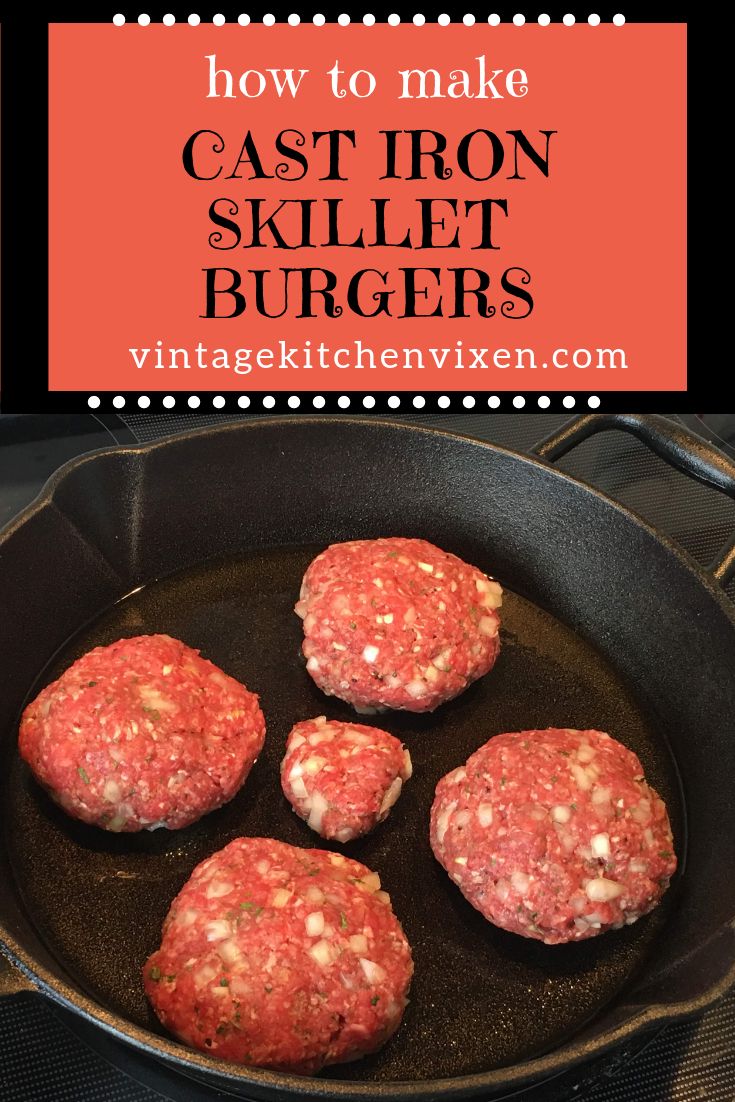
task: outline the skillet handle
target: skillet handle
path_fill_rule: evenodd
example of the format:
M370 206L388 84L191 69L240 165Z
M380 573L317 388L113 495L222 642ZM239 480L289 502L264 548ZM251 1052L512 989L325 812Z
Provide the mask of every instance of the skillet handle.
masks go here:
M0 948L0 998L9 997L14 995L32 993L38 994L38 989L18 966Z
M735 501L735 464L709 443L680 427L674 422L660 415L624 414L587 414L571 420L554 433L537 444L530 451L540 458L552 463L586 439L600 432L611 430L619 430L633 435L657 455L676 469L704 484L720 491ZM717 582L724 586L735 574L735 541L730 541L707 568Z

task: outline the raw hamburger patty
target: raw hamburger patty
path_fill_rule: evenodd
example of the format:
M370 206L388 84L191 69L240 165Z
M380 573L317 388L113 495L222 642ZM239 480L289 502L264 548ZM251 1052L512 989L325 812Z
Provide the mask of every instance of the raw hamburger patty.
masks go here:
M286 752L281 768L281 782L284 793L296 812L322 837L346 842L366 833L386 818L401 793L402 783L412 775L411 756L397 738L377 728L331 720L322 717L296 724L289 734Z
M377 875L355 861L321 850L300 849L268 838L239 838L199 865L174 901L164 923L162 945L143 966L145 990L163 1024L186 1043L229 1061L311 1075L327 1064L350 1061L377 1050L399 1027L413 970L410 948Z
M424 713L453 698L492 668L499 650L501 587L478 569L420 539L388 538L333 544L313 560L305 574L295 611L303 618L305 666L320 689L353 705L359 713L392 708Z
M231 799L243 784L264 742L265 726L257 696L181 642L164 634L122 639L108 646L96 648L80 658L26 708L20 724L19 751L42 785L65 811L77 818L112 831L184 827Z
M638 756L603 732L550 729L497 735L438 783L432 811L430 835L433 852L471 904L492 922L506 930L552 944L584 939L633 922L657 906L676 868L670 824L663 800L646 784Z

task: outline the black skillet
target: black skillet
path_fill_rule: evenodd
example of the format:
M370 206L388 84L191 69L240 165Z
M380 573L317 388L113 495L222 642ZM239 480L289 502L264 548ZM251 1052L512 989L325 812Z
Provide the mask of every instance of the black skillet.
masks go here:
M549 465L590 433L613 427L633 432L680 469L735 496L735 467L719 453L662 418L584 416L538 448L542 461L447 433L383 422L293 418L217 427L141 447L110 449L69 463L0 538L1 744L0 941L33 988L169 1067L239 1096L274 1100L286 1091L307 1097L413 1099L503 1096L604 1053L645 1029L692 1013L714 1000L735 976L735 751L735 619L719 587L734 567L731 551L709 573L624 509ZM497 575L507 588L501 656L492 674L431 716L389 715L384 724L410 746L416 773L387 823L347 851L380 873L414 949L416 976L404 1026L379 1055L308 1079L229 1065L182 1047L164 1033L143 998L139 966L156 944L168 904L198 861L240 834L267 835L309 847L318 841L281 798L277 770L287 731L294 721L320 713L349 718L350 709L321 695L306 675L300 655L300 623L291 610L304 568L317 550L337 540L392 534L424 537ZM631 927L576 945L551 948L497 931L468 906L430 855L427 815L436 780L496 732L549 725L605 728L634 749L670 808L680 862L678 878L657 912ZM25 700L91 646L154 630L178 635L260 694L269 729L264 752L242 792L227 806L185 831L113 836L66 819L35 786L15 753L17 718Z

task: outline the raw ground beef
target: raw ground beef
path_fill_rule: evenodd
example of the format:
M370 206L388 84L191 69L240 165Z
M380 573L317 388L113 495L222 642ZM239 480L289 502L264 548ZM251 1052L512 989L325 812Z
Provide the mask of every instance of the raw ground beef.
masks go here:
M327 1064L350 1061L377 1050L399 1028L414 967L409 946L377 875L353 860L322 850L300 849L269 838L239 838L199 865L174 901L163 926L162 946L148 959L143 970L145 990L163 1024L185 1043L229 1061L311 1075Z
M185 644L164 634L126 638L88 652L36 697L23 713L19 735L19 752L51 796L69 815L111 831L185 827L231 799L242 786L264 743L265 725L257 696Z
M453 698L492 668L499 651L501 587L478 569L421 539L388 538L333 544L313 560L305 574L296 611L303 620L305 666L320 689L353 705L358 712L368 713L389 708L424 713Z
M289 734L286 752L281 768L281 782L284 793L296 812L322 837L347 842L365 834L386 818L400 795L403 782L412 775L411 757L398 739L383 730L363 725L319 718L297 723Z
M645 781L638 756L603 732L550 729L497 735L471 756L465 764L440 780L431 813L430 841L435 855L468 900L491 922L509 931L553 944L583 939L633 922L657 906L676 868L671 829L664 802Z

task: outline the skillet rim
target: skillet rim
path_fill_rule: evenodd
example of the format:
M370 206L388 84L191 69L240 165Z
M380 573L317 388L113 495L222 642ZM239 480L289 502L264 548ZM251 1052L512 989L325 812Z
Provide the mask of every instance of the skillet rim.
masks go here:
M721 998L735 983L735 956L728 970L699 996L667 1004L655 1003L644 1007L605 1033L603 1039L590 1039L580 1044L574 1037L539 1057L469 1075L429 1080L385 1080L358 1081L308 1077L227 1063L147 1030L110 1011L39 964L18 943L0 917L0 949L28 982L25 990L45 996L101 1028L117 1039L175 1068L209 1083L216 1076L232 1085L256 1087L262 1098L266 1092L286 1092L306 1098L343 1099L378 1097L388 1102L425 1098L429 1093L453 1100L508 1088L512 1093L532 1083L541 1083L607 1052L646 1029L671 1024L699 1013ZM190 429L145 443L114 445L85 453L66 462L51 475L34 499L0 531L0 551L13 534L43 509L53 504L55 493L79 467L111 455L143 455L192 439L265 428L277 431L285 426L377 426L389 429L445 437L508 456L530 468L539 468L584 492L654 538L688 570L720 608L735 631L735 606L711 573L678 544L630 509L595 487L559 469L553 462L451 430L387 418L344 416L296 415L229 422ZM713 936L718 938L735 929L735 917Z

